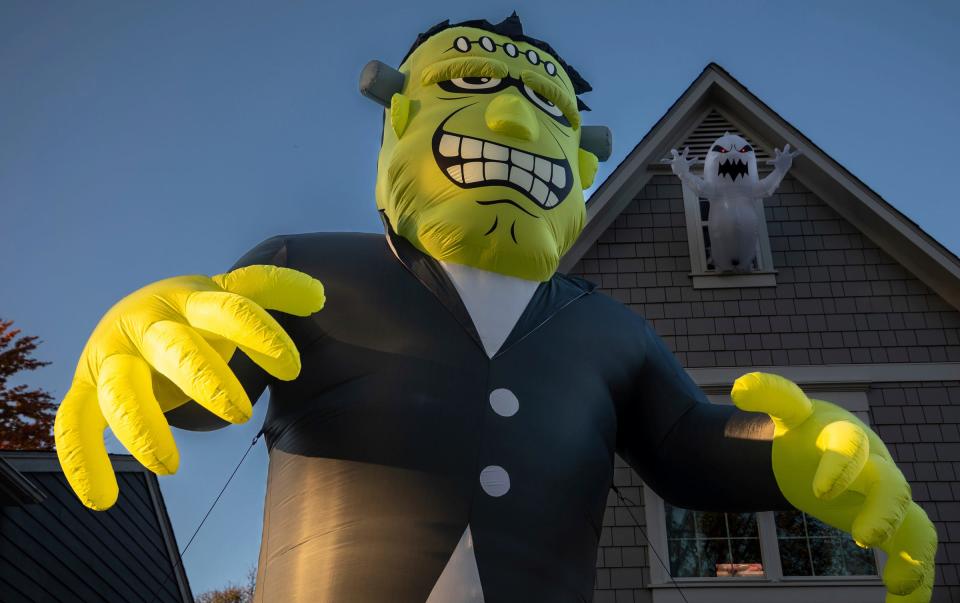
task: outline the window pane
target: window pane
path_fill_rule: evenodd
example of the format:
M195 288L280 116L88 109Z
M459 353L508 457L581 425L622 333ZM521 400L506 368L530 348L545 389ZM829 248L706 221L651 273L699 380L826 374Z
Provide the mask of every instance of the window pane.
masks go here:
M700 575L699 568L699 557L695 539L669 540L670 566L673 577L695 577Z
M778 542L782 568L784 576L808 576L813 575L806 540L804 539L782 539Z
M841 541L848 575L876 575L878 572L875 557L871 550L861 548L850 538L846 538Z
M821 537L832 537L842 533L815 518L805 514L804 515L807 528L807 533L810 538Z
M728 513L727 516L729 524L730 535L733 537L756 537L758 534L756 515L753 513Z
M779 512L775 514L775 522L777 526L777 531L778 537L805 537L803 514L798 511L792 511L788 512Z
M784 576L827 576L878 575L873 551L859 549L849 536L799 511L775 512L781 562Z
M696 512L697 520L698 535L702 538L727 538L726 514L720 513L716 513Z
M711 244L708 226L704 224L702 227L704 246L705 259L708 271L715 269L712 260Z
M726 569L731 563L729 544L726 539L710 539L706 540L701 540L701 557L700 576L718 576L722 570Z
M762 560L759 540L755 539L733 539L731 544L732 554L732 562L738 564L761 564Z
M694 512L686 509L678 508L667 506L666 514L667 530L674 538L695 538L695 523Z
M732 539L731 544L733 562L731 575L738 576L764 576L759 539L749 539Z
M666 524L670 558L670 572L675 577L711 577L762 576L763 572L756 516L752 513L732 514L692 511L665 504Z

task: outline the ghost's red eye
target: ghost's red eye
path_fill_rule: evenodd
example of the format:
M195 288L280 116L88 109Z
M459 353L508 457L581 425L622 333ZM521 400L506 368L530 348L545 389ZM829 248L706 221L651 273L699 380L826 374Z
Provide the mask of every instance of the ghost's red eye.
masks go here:
M712 151L720 153L726 153L729 151L723 147L719 145L714 145L711 150Z
M741 153L747 153L753 151L752 147L749 144L739 149L740 154Z

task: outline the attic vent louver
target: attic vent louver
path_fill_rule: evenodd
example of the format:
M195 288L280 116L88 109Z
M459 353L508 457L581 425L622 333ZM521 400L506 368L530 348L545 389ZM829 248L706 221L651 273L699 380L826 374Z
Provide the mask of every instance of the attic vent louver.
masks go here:
M704 119L700 123L681 144L677 146L677 150L681 150L685 147L690 147L690 156L702 162L712 143L727 132L739 135L748 140L755 150L758 167L762 173L767 167L765 162L772 157L766 149L736 126L716 109L711 109ZM669 152L665 158L669 160Z

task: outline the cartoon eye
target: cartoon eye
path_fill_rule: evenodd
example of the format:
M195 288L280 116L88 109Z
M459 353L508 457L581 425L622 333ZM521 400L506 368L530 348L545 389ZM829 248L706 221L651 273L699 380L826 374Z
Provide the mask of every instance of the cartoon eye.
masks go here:
M723 147L719 145L714 145L711 149L711 151L721 153L726 153L729 151Z
M753 151L752 147L748 144L743 146L745 147L740 148L739 151L741 153L747 153Z
M526 85L524 85L523 88L524 92L529 99L540 108L547 113L555 117L562 117L562 112L558 106Z
M497 78L485 77L469 77L457 78L438 83L442 88L448 91L455 92L491 90L501 85L503 79Z

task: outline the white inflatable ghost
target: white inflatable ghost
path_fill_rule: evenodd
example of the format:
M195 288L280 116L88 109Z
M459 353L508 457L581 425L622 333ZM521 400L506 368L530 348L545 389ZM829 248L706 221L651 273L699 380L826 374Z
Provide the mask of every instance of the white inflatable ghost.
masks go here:
M757 212L755 200L773 195L792 164L793 158L800 154L797 150L791 152L789 143L781 151L775 148L775 157L767 162L775 169L761 181L758 177L756 155L751 145L742 136L726 133L713 143L705 158L702 178L689 171L694 160L687 157L689 149L685 148L682 154L671 149L672 160L667 160L675 174L701 197L707 198L710 203L708 226L710 237L712 262L719 272L749 272L756 256L761 216Z

